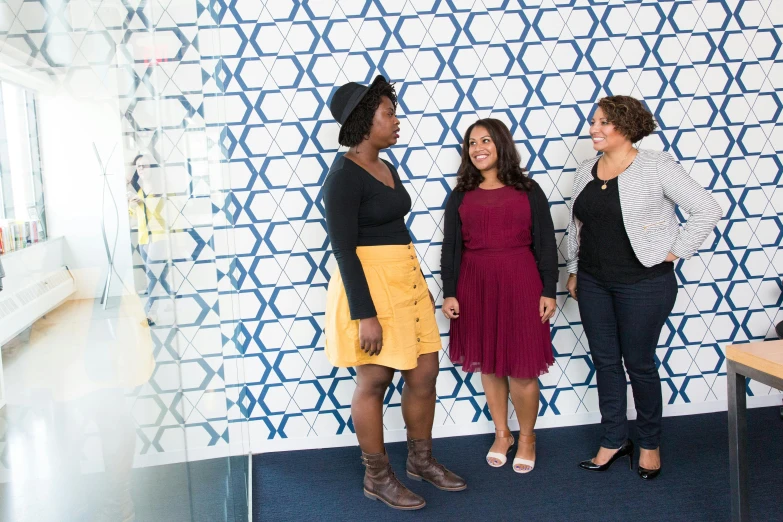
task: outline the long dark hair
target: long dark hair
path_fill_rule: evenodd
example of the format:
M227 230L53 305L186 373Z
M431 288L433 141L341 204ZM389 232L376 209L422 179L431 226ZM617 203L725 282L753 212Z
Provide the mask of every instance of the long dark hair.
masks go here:
M457 183L454 190L464 192L476 189L484 179L483 175L473 164L470 157L469 146L470 135L474 128L481 127L486 128L497 150L497 162L498 178L504 185L511 186L521 191L531 191L534 182L526 175L526 171L521 165L521 159L510 132L504 123L500 120L492 118L478 120L469 127L465 133L462 146L461 163L457 173Z

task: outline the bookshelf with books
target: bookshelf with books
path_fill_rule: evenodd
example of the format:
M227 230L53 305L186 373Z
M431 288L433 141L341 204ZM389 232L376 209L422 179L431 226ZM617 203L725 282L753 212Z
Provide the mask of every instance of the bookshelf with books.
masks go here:
M7 254L14 251L21 250L35 244L46 240L46 236L44 230L39 221L35 220L0 220L0 255Z

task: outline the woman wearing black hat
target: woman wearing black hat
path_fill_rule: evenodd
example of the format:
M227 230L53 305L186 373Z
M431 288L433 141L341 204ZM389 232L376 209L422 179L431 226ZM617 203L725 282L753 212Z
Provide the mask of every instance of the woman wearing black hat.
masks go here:
M393 86L379 75L369 87L350 82L336 91L330 104L331 113L341 125L338 142L350 149L335 160L323 188L327 227L338 269L329 282L326 313L326 355L336 367L356 367L357 383L350 411L365 465L364 490L366 497L382 501L393 508L410 510L424 507L425 501L402 485L394 475L384 448L383 431L383 400L396 369L403 373L402 412L408 433L407 475L414 480L426 480L442 490L457 491L467 488L465 481L442 466L431 456L432 442L431 436L436 400L435 382L439 372L440 337L434 314L434 303L420 268L404 219L411 207L411 200L393 165L379 157L379 151L395 144L399 137L399 121L396 116L396 94Z

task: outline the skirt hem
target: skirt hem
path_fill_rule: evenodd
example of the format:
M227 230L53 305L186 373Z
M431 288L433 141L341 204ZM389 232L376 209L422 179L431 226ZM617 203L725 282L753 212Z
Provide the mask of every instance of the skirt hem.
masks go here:
M517 379L537 379L544 375L548 374L549 370L554 364L554 362L547 362L543 368L537 369L537 375L532 372L524 372L502 371L499 373L493 370L483 372L480 364L470 364L471 368L466 368L464 363L452 360L452 364L455 366L461 367L463 372L468 373L492 374L500 378L509 377Z
M441 346L433 346L432 349L425 348L420 352L418 354L415 363L412 367L407 364L389 364L385 364L368 360L362 360L350 362L346 361L334 360L327 355L327 358L334 367L341 368L350 368L372 364L378 365L400 371L415 369L418 365L418 357L431 353L435 353L441 350Z

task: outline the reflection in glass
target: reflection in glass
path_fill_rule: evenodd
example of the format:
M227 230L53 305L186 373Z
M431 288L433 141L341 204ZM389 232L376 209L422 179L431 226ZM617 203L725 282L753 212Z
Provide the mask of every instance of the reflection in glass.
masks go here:
M192 59L198 48L192 44L178 80L191 73L197 87L184 94L169 78L176 69L158 58L178 53L170 45L186 45L174 34L166 11L153 2L131 7L113 0L98 3L42 4L40 28L18 34L4 33L0 22L0 52L9 69L0 69L0 119L0 218L29 219L32 210L43 221L46 208L47 231L65 246L55 254L42 244L2 259L10 272L0 299L44 278L52 263L72 276L76 292L3 348L8 405L0 410L0 520L63 521L199 520L230 522L248 519L248 451L243 429L230 429L226 381L242 374L242 358L223 333L234 327L236 289L224 275L232 261L231 235L214 203L222 192L222 125L207 125L221 110L222 98L209 91L202 70L215 67ZM105 310L99 302L108 271L101 224L116 248L117 277L112 281ZM195 42L200 27L193 23L179 35ZM177 10L199 13L199 3L184 1ZM108 191L117 197L119 217L108 199ZM16 18L23 3L6 5ZM12 72L24 87L5 81ZM95 158L106 159L106 177ZM41 46L28 52L28 40ZM210 111L202 109L208 96Z

